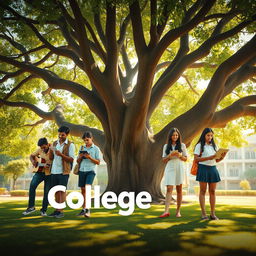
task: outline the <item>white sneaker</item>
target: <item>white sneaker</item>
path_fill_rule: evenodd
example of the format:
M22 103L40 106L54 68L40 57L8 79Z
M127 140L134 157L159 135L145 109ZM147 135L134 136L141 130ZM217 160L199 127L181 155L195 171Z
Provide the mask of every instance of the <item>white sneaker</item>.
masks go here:
M46 211L44 211L40 210L41 216L47 216L47 215Z
M28 215L33 212L35 211L35 207L30 207L32 208L27 208L26 211L25 211L21 214L25 215Z

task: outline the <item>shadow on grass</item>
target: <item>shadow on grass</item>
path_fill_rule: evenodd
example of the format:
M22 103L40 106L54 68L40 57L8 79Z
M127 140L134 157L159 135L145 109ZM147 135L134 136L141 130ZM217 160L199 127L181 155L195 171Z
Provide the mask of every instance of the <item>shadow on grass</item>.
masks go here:
M153 205L147 210L136 209L131 216L122 216L118 214L118 209L112 210L102 209L92 209L92 217L88 219L75 216L78 211L66 209L64 218L60 219L39 216L38 211L24 217L20 214L26 207L26 201L12 201L0 203L0 220L1 224L0 243L10 255L14 254L25 255L47 255L60 254L67 255L74 254L99 255L135 255L150 255L171 256L196 255L219 256L254 255L256 251L256 234L255 211L253 207L245 206L219 205L217 209L221 221L200 221L200 210L198 204L187 204L182 209L183 218L175 218L171 213L171 217L163 219L157 218L163 211L163 205ZM36 207L40 209L40 200ZM49 213L53 210L48 208Z

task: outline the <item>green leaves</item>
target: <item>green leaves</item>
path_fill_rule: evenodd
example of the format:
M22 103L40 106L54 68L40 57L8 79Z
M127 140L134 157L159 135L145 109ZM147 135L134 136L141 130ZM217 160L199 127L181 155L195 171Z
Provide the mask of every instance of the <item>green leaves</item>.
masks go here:
M8 162L8 164L4 167L3 172L4 176L10 177L13 178L17 178L23 174L27 169L29 165L29 161L24 159L16 159L18 160L13 160Z

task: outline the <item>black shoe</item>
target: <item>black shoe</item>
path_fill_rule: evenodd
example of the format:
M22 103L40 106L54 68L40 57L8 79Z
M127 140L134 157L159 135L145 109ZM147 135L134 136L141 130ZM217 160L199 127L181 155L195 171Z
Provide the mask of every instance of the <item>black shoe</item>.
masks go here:
M76 215L77 216L84 216L85 214L85 209L82 209L81 212Z
M35 211L35 207L29 207L31 208L27 208L26 211L25 211L21 214L25 215L28 215L33 212Z
M55 216L55 218L60 218L64 217L64 213L59 211L58 210Z
M85 209L85 213L84 216L88 218L90 217L90 210L89 209Z
M58 212L59 211L55 211L49 215L47 216L50 217L55 217Z

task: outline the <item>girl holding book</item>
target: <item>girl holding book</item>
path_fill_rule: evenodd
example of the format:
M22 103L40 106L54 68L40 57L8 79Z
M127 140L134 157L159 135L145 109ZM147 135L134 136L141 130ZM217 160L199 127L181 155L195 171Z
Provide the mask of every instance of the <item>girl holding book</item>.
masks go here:
M214 220L218 220L218 218L215 214L215 205L216 199L215 192L217 183L221 180L218 171L216 167L216 162L220 161L225 157L226 153L223 153L219 159L215 159L216 155L217 147L213 138L214 134L213 130L210 128L205 128L202 133L195 147L194 151L194 155L195 159L198 163L198 170L196 180L199 181L200 186L199 201L201 209L202 215L202 219L209 219L206 213L205 206L205 196L207 188L208 183L208 188L210 200L211 213L210 214L210 219Z
M184 179L184 172L185 172L183 163L187 160L187 153L185 144L182 143L180 132L177 128L172 128L168 136L167 140L167 144L164 145L163 150L163 160L166 164L164 175L164 181L167 189L166 194L165 206L165 210L163 214L158 217L162 218L170 216L169 209L170 203L171 203L173 187L176 186L177 196L177 202L176 217L181 217L180 210L182 199L182 186Z

